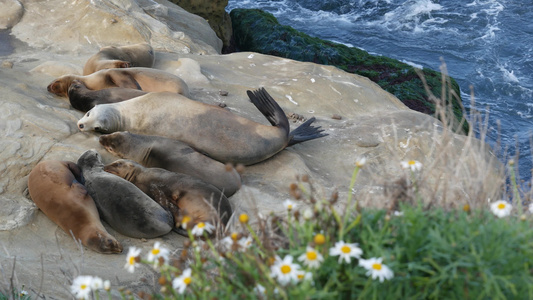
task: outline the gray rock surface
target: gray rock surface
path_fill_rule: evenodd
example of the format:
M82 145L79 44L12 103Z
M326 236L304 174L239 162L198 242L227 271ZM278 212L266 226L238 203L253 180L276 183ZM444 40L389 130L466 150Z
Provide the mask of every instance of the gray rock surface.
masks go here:
M8 288L13 264L15 269L14 284L20 288L23 283L30 294L42 293L49 299L64 299L70 297L69 284L73 277L82 274L95 275L111 280L113 287L126 286L133 289L151 291L158 276L147 267L133 274L127 273L124 268L126 253L119 255L103 255L78 247L71 238L35 207L27 192L27 175L39 161L48 159L75 160L87 149L97 149L106 163L116 160L98 144L98 134L79 132L75 124L84 114L71 108L68 99L55 96L46 91L46 87L54 78L67 73L79 73L87 59L101 46L150 42L156 50L156 68L181 76L189 85L193 99L209 103L224 103L230 111L264 124L269 123L248 100L245 90L265 87L285 111L309 118L313 115L330 136L289 147L267 161L246 168L243 174L243 188L230 199L236 213L246 212L252 215L284 212L282 202L289 197L289 184L296 181L296 175L308 174L317 189L318 197L328 198L333 191L339 191L342 206L348 192L353 192L363 206L388 207L387 193L398 188L389 183L411 176L400 167L401 160L416 159L425 165L419 177L430 188L420 190L421 199L448 207L485 204L488 196L497 194L501 180L497 173L498 164L481 142L448 132L436 119L408 109L396 98L365 78L343 72L333 67L300 62L252 53L218 54L221 44L205 21L163 0L154 1L144 0L43 1L29 0L24 2L24 16L12 29L12 35L25 43L16 42L12 52L0 57L0 181L0 288ZM156 240L174 251L181 249L184 238L174 233L152 240L145 241L122 236L104 224L126 249L130 246L141 247L146 254ZM355 161L363 157L368 160L353 191L348 188ZM302 121L291 122L295 129Z

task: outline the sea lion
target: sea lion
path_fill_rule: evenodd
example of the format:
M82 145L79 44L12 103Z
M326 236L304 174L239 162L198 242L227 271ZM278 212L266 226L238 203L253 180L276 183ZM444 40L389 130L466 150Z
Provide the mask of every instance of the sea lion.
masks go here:
M127 132L116 132L114 133L100 136L99 141L109 152L121 158L130 159L139 163L145 167L154 168L162 168L173 172L186 174L197 178L207 183L211 184L220 190L228 197L234 194L241 186L241 178L238 172L233 168L208 157L197 151L180 141L158 136L154 136L140 135Z
M99 90L114 87L121 87L141 90L147 92L163 92L163 91L182 94L188 97L189 93L187 84L179 77L165 71L149 68L137 67L135 68L126 68L104 69L86 76L72 75L65 75L58 78L53 81L48 85L47 90L59 96L67 97L68 90L71 84L75 80L81 81L89 90Z
M145 67L149 68L153 67L155 59L154 51L151 45L144 43L117 47L115 46L107 46L100 49L99 52L90 57L86 63L83 70L83 75L88 75L103 69L139 67Z
M131 183L124 179L104 171L104 165L101 160L99 153L94 150L88 150L81 155L77 163L82 171L85 181L85 185L89 193L94 200L102 218L106 222L118 232L124 235L135 238L154 238L165 234L171 231L174 226L173 216L162 207Z
M184 215L191 217L192 227L200 222L208 222L214 225L220 222L225 225L232 213L231 205L228 200L218 189L211 185L200 180L184 174L172 172L161 168L146 168L133 161L121 159L105 166L104 170L128 180L161 205L169 207L177 206L180 210L174 210L176 223L175 231L186 236L188 233L181 228L181 221Z
M221 162L241 163L245 165L250 165L265 160L287 147L301 142L325 136L320 128L309 126L316 118L310 119L291 132L288 120L281 108L263 88L254 92L248 91L248 95L253 103L270 122L273 126L263 125L239 116L217 106L191 100L181 95L168 93L151 93L123 102L118 103L97 105L78 121L78 128L82 131L96 131L104 133L109 133L117 131L128 131L139 134L163 136L183 141L195 149Z
M73 235L76 240L80 240L83 245L95 251L108 254L113 253L121 253L123 248L119 242L107 232L100 220L97 208L94 201L83 184L83 177L80 169L75 163L67 161L42 161L35 166L29 174L28 185L29 192L31 197L35 203L49 218L66 232Z
M80 80L73 80L68 90L68 98L73 108L84 112L88 111L98 104L115 103L131 99L148 93L141 90L128 88L118 87L107 88L99 90L90 90Z

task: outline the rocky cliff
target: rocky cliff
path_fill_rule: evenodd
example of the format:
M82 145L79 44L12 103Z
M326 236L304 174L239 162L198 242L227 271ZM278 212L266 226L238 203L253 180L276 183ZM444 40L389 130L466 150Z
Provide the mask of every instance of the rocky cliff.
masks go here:
M384 207L389 206L390 193L402 192L401 179L412 177L399 166L401 160L416 159L425 166L416 177L424 183L418 192L422 200L433 205L454 206L485 204L487 196L497 194L501 183L496 162L483 143L465 136L454 134L433 117L409 109L394 96L366 78L345 72L335 67L297 61L249 52L219 55L222 44L205 20L189 13L166 0L77 0L65 2L58 0L26 0L22 4L12 0L14 7L23 7L23 15L16 8L11 15L1 14L0 25L19 17L10 30L8 53L0 53L0 171L0 261L3 271L0 277L0 288L7 289L13 266L15 271L14 284L20 288L23 284L32 296L39 292L49 299L64 299L70 296L68 287L73 276L84 274L97 275L112 281L113 287L126 286L134 290L151 291L159 276L150 269L141 269L134 274L124 271L125 255L103 255L76 246L71 238L35 207L27 192L27 175L39 161L48 159L75 160L87 149L95 149L101 153L106 163L116 160L99 145L96 133L80 133L75 124L84 114L72 109L67 99L47 93L46 87L53 79L63 74L80 73L86 60L102 46L131 44L146 41L156 48L156 68L181 76L189 86L193 99L213 104L224 103L231 112L264 124L269 123L248 100L245 90L265 87L290 117L294 128L306 118L314 117L329 136L290 147L264 162L247 167L242 175L243 188L229 199L236 213L246 212L251 215L283 212L282 202L289 197L289 184L296 181L296 175L308 175L316 188L317 197L327 198L334 190L340 193L338 205L342 206L347 193L353 193L363 206ZM174 233L149 241L129 238L119 234L104 224L126 249L130 246L140 247L146 252L157 240L170 249L181 249L184 238ZM355 161L365 157L367 162L353 190L348 188Z

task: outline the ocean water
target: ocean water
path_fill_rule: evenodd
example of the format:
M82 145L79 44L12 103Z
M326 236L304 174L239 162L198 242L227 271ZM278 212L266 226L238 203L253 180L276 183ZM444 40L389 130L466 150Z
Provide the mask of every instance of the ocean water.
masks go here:
M530 143L533 129L533 12L531 0L328 0L229 0L228 11L234 8L259 8L274 14L282 24L291 26L310 35L360 48L374 54L388 56L418 66L439 70L444 60L449 74L457 80L460 86L464 104L468 111L471 107L471 85L475 96L475 108L487 118L487 142L500 150L498 154L503 162L518 155L520 179L531 181L532 155Z

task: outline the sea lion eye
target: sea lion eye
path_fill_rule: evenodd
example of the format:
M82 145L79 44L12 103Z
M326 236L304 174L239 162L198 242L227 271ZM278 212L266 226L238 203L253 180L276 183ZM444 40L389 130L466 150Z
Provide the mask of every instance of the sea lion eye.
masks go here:
M86 116L89 117L90 116L90 112L87 112Z
M99 131L100 129L100 127L95 127L94 129L95 131Z

